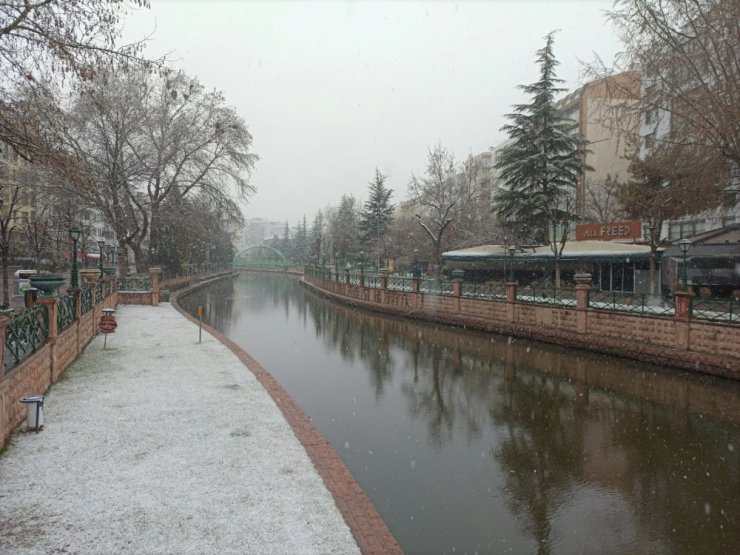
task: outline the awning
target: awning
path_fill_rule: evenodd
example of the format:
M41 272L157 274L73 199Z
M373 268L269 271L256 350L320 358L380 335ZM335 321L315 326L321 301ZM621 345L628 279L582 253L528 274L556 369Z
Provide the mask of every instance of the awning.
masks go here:
M650 245L621 243L610 241L567 241L561 255L561 261L580 261L591 260L595 261L608 260L648 260L651 253ZM471 262L498 261L509 260L511 257L504 245L481 245L481 246L442 253L443 259L451 261L467 261ZM555 256L551 248L547 245L543 246L523 248L515 252L514 257L517 262L554 260ZM662 248L656 253L659 259L662 254Z

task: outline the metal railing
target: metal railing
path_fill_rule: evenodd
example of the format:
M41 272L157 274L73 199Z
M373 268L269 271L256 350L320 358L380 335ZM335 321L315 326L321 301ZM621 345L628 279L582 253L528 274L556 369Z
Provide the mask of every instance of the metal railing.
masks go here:
M117 279L117 287L119 291L152 291L152 283L151 276L147 274L148 275L133 275Z
M164 269L160 275L160 281L167 281L175 279L191 277L225 271L244 266L235 263L233 264L212 264L202 268L192 266L179 270L172 270ZM120 282L129 278L123 278ZM133 278L138 276L129 276Z
M85 288L81 290L80 301L81 299L81 315L86 313L92 310L92 305L93 293L91 288Z
M577 304L575 290L566 288L526 286L517 288L517 301L524 302L530 302L536 304L542 304L575 307Z
M413 290L413 278L406 277L402 276L388 276L387 288L391 290L404 291L409 291L409 292Z
M692 318L727 323L740 324L740 299L735 297L723 298L717 298L698 296L691 298L691 314Z
M588 307L594 309L662 317L673 317L675 313L675 304L673 299L652 295L637 293L591 290L589 294ZM691 302L691 318L735 324L740 324L740 300L734 297L721 298L694 297ZM560 288L529 286L521 286L517 288L516 302L568 307L577 307L576 290L571 287ZM462 282L461 287L461 296L468 298L505 300L507 293L507 286L503 284L479 284ZM449 296L453 294L453 282L444 278L436 279L419 279L419 292L426 294ZM396 275L387 275L387 290L412 292L414 278ZM382 283L380 274L364 273L364 286L370 288L380 288ZM306 275L322 278L329 282L337 278L332 272L325 273L320 269L308 267L305 270ZM349 285L361 285L360 272L349 272ZM345 283L345 276L340 276L339 282Z
M5 349L4 370L6 371L25 359L32 354L45 343L48 332L48 311L46 306L38 304L30 308L25 309L10 318L5 333Z
M463 282L462 287L461 295L465 297L474 298L501 299L506 299L506 286L502 284L487 284L467 283Z
M76 297L73 295L65 295L58 298L57 309L57 331L60 332L67 328L75 321L76 313Z
M592 289L589 293L589 308L596 309L628 313L634 313L657 316L673 317L675 313L675 306L673 301L659 297L635 293L607 291L600 291Z
M452 282L444 279L423 279L420 283L420 291L427 294L448 295L453 295L453 289Z

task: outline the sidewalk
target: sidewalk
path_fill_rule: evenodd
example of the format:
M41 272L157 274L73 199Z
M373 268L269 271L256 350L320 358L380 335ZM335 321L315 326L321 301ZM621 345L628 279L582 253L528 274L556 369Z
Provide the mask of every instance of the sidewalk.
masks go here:
M284 417L257 379L228 348L204 331L202 344L198 344L198 328L166 303L158 307L118 306L118 330L108 337L108 350L103 351L103 336L98 336L46 395L44 429L39 433L15 433L6 452L0 455L0 552L165 553L358 553L358 547L326 487Z

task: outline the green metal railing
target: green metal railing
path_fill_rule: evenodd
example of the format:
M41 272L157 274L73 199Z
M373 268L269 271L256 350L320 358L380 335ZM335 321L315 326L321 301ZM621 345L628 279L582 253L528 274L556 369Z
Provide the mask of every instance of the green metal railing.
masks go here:
M589 293L589 308L614 311L618 312L643 314L656 316L671 317L675 315L675 306L672 300L650 295L634 293L598 291L592 289Z
M413 278L411 278L400 276L388 276L388 280L387 285L388 289L400 291L412 291L413 287Z
M591 289L588 299L588 308L661 317L672 317L676 314L674 300L640 293L618 292L608 292ZM734 297L720 298L694 297L691 302L691 318L734 324L740 324L740 300ZM517 302L569 307L577 306L576 289L569 287L561 288L529 286L517 287ZM463 282L461 286L461 296L471 298L506 299L507 286L503 284L479 284ZM421 293L439 295L453 295L453 282L445 279L427 279L419 279L419 289ZM387 275L387 289L398 291L412 291L414 278L403 276ZM322 278L328 282L337 279L333 272L307 266L304 271L306 275ZM381 275L369 272L364 274L364 286L370 288L381 288ZM350 285L360 285L360 272L349 272L349 281ZM346 278L342 275L339 280L343 284Z
M536 304L542 304L564 306L576 306L576 299L575 290L567 288L541 287L531 286L517 287L517 301L524 302L530 302Z
M453 289L452 282L442 279L423 279L420 283L420 291L424 293L431 294L444 295L448 296L453 294Z
M740 324L740 299L735 297L723 298L717 298L696 296L691 299L691 314L692 318L727 323Z
M152 291L152 283L150 275L132 275L125 278L121 278L117 280L118 288L119 291Z
M6 372L32 354L45 343L48 332L48 311L46 306L38 304L31 308L25 309L13 316L8 323L5 334L5 353L4 368Z
M461 295L465 297L477 298L502 299L506 299L506 286L502 284L487 284L463 283L462 288Z
M76 299L74 295L65 295L59 297L57 305L57 329L58 333L70 326L75 321L76 313Z
M81 290L80 300L81 298L81 315L89 312L92 308L92 304L93 294L92 289L88 288L85 288Z
M96 304L102 302L103 296L103 290L102 285L99 281L98 283L96 283L94 288L95 300Z

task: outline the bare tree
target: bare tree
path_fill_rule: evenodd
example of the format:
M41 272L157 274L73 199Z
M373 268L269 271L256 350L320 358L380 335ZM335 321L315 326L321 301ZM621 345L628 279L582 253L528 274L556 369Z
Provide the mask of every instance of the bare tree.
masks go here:
M34 93L30 98L48 95L46 85L52 80L69 76L76 78L90 78L100 63L114 59L130 64L143 63L139 56L141 43L116 48L116 42L119 37L119 27L127 7L148 7L148 0L30 0L3 0L0 6L0 74L4 75L0 88L0 140L12 145L22 156L55 163L70 161L59 146L45 137L34 120L35 111L23 109L29 98L26 90L31 89ZM18 95L24 91L25 98Z
M149 77L140 132L128 145L141 165L150 218L149 248L157 250L160 232L160 211L163 201L172 195L187 197L197 194L206 196L214 206L227 211L233 208L231 197L247 198L254 190L247 179L258 157L251 152L252 138L243 119L238 116L234 109L226 105L223 95L218 91L206 92L199 82L181 72L166 71Z
M696 191L703 195L716 192L711 184L718 181L727 186L733 172L740 170L740 14L740 3L734 0L618 0L609 15L625 47L616 68L607 68L599 62L592 70L600 76L636 66L642 73L642 88L633 106L639 112L644 155L657 146L663 151L660 158L678 166L684 180L691 180Z
M436 264L441 264L441 254L446 233L451 229L453 222L460 221L461 217L470 209L477 198L479 183L476 177L477 167L473 164L460 167L455 163L454 156L439 144L428 150L428 159L426 173L422 178L413 174L408 185L409 197L418 210L415 216L419 224L432 243L433 257Z
M616 220L623 216L624 211L619 201L618 189L620 184L613 178L609 174L602 183L595 183L587 180L584 187L585 195L585 219L600 222L607 222Z

